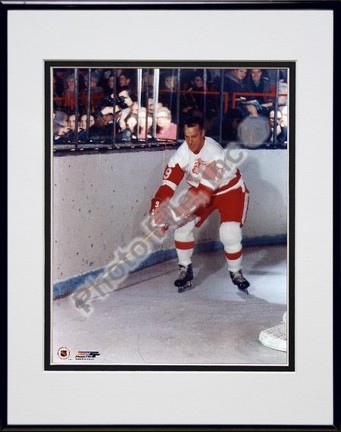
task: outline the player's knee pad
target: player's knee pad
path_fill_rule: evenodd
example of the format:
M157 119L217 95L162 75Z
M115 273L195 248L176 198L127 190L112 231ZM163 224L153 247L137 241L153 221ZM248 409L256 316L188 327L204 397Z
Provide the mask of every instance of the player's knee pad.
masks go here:
M224 249L228 252L234 253L241 249L242 231L239 222L222 222L219 231L220 239L224 246Z
M185 242L189 242L194 241L194 237L193 232L195 225L195 220L193 220L188 222L184 225L174 230L174 240L176 241Z

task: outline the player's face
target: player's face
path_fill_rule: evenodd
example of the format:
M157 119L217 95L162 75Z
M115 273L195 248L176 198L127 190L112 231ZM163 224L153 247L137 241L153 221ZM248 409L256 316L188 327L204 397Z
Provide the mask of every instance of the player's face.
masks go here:
M203 146L205 141L205 131L204 129L200 129L199 125L196 125L192 127L185 126L184 129L184 136L188 146L191 151L196 154L199 153Z

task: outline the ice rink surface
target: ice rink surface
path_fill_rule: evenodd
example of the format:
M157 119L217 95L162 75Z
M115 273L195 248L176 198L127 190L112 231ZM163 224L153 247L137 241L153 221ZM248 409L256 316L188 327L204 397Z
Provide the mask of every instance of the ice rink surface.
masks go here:
M52 302L52 364L75 364L136 365L233 365L287 365L288 353L267 348L259 342L258 337L262 330L279 324L287 307L288 288L287 283L287 246L272 246L268 247L249 247L244 249L243 274L250 282L249 295L239 291L230 280L223 251L196 254L193 258L194 286L192 290L179 294L173 283L177 276L177 261L173 260L152 266L129 275L120 288L103 297L98 296L91 301L91 314L76 308L72 295ZM96 351L100 354L94 360L75 360L78 351ZM66 347L70 353L69 359L61 360L57 354L60 347Z

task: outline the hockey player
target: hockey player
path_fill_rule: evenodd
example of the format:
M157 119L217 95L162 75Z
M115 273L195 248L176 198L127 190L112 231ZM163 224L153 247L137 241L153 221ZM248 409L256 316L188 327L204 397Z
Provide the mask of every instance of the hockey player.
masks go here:
M191 117L184 123L184 136L185 140L170 160L164 171L162 184L152 200L150 214L154 224L167 228L171 225L176 225L174 237L179 267L179 275L174 284L178 287L178 291L182 292L191 287L193 278L192 257L194 246L194 228L201 226L206 219L214 210L218 210L220 214L220 224L219 233L220 239L223 244L227 265L233 284L246 293L250 284L242 274L242 228L247 212L249 192L242 178L239 170L220 145L210 137L206 137L202 119L198 117ZM190 186L177 207L172 206L169 201L184 176Z

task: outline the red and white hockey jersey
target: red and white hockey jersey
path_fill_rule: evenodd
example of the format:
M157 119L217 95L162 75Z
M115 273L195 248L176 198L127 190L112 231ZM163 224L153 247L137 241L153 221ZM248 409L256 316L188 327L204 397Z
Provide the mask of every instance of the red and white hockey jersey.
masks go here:
M242 182L240 173L232 159L229 158L223 148L216 141L209 137L205 137L205 141L204 145L198 154L194 154L188 147L186 141L179 147L177 151L171 158L164 172L162 184L154 197L163 200L172 196L182 179L185 178L189 185L195 188L203 188L210 194L219 195L241 186Z

